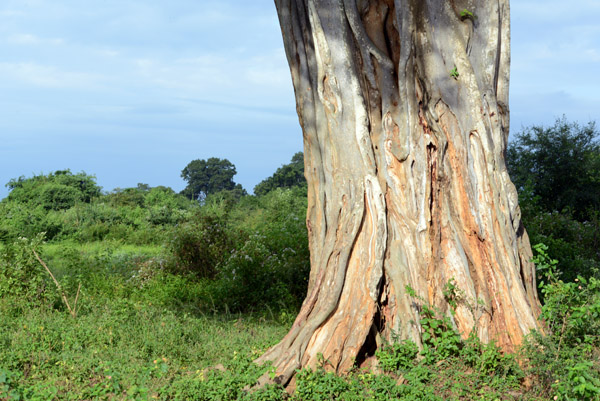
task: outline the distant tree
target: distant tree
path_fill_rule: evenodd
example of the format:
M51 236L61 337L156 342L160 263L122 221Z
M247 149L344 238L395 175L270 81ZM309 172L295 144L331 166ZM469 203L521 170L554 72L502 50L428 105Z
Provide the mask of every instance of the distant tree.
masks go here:
M140 191L145 192L147 192L151 190L151 188L149 184L143 183L138 183L136 188Z
M274 174L262 181L254 187L254 194L261 196L277 188L288 188L298 186L306 185L306 180L304 176L304 157L302 152L297 152L292 158L290 163L278 168Z
M540 206L547 211L561 211L569 208L579 220L585 218L590 210L598 210L600 206L600 149L599 134L593 121L584 126L568 122L564 116L551 127L532 126L517 134L515 140L509 143L506 160L510 175L519 192L535 198Z
M206 160L202 159L194 160L187 165L181 172L181 177L189 184L181 193L191 199L196 200L203 200L208 195L224 190L233 190L236 186L233 178L236 173L236 168L230 161L213 157Z

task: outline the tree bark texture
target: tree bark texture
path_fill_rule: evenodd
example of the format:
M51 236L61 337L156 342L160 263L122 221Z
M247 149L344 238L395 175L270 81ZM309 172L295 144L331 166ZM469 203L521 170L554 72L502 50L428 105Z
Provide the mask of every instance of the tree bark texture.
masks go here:
M508 96L510 52L509 0L275 0L296 96L297 110L304 137L305 170L309 191L308 224L311 265L308 294L294 324L286 337L258 360L274 362L280 383L288 383L297 368L316 365L320 353L334 371L345 373L384 339L407 338L421 345L420 307L406 291L409 285L424 300L448 315L464 337L474 330L483 342L494 340L506 351L512 350L537 323L539 307L529 241L521 222L516 190L507 173L504 156L509 128ZM451 279L460 295L453 314L444 290Z

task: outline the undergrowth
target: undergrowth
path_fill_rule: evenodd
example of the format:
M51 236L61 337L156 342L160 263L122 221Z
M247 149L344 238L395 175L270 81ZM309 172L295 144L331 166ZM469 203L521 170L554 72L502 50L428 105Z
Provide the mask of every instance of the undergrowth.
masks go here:
M293 311L273 308L242 314L228 313L216 305L214 282L172 274L161 268L162 255L153 249L120 249L118 244L105 243L84 250L68 244L46 248L38 236L32 240L22 238L0 248L0 400L291 400L562 400L600 400L600 281L581 277L569 282L562 281L556 262L549 257L544 246L536 246L536 263L541 279L540 288L544 301L542 316L546 326L545 334L533 332L519 354L504 354L494 343L482 344L473 334L465 339L455 330L450 318L420 300L421 345L398 339L380 348L376 353L377 367L374 371L355 369L345 376L338 376L331 372L329 362L322 357L318 366L297 371L295 392L290 395L275 384L252 390L258 378L266 372L275 375L270 366L257 366L252 361L285 334L293 318ZM54 271L69 298L81 284L80 310L76 317L69 314L56 290L31 252L35 247ZM459 303L460 295L451 280L444 295Z

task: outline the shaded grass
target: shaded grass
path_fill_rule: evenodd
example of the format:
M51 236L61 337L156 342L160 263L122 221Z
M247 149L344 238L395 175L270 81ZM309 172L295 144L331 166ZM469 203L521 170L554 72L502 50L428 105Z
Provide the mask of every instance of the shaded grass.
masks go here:
M49 255L54 255L61 249L67 247L75 249L83 253L92 255L109 249L120 252L130 254L144 254L150 256L158 256L162 251L164 247L157 245L135 245L122 243L121 241L102 241L81 243L79 242L64 241L60 242L45 243L43 246L45 253Z
M41 251L54 273L59 277L76 275L81 268L87 269L85 273L89 273L90 269L101 270L107 273L119 273L126 276L133 273L131 262L138 263L153 258L162 257L164 247L155 245L137 245L125 244L120 241L103 241L84 243L66 241L43 244ZM110 271L112 269L117 271Z

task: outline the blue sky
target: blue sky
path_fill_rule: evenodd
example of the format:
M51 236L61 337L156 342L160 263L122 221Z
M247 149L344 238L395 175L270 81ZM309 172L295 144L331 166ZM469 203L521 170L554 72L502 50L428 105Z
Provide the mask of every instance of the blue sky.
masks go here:
M237 166L236 180L249 190L302 149L302 138L295 110L293 92L273 1L269 0L1 0L0 5L0 199L8 193L3 185L12 178L66 169L94 174L104 190L134 186L139 182L181 190L185 185L179 173L190 160L212 157L227 158ZM564 113L569 120L583 122L600 120L600 1L516 0L512 2L511 132L535 124L550 125Z

